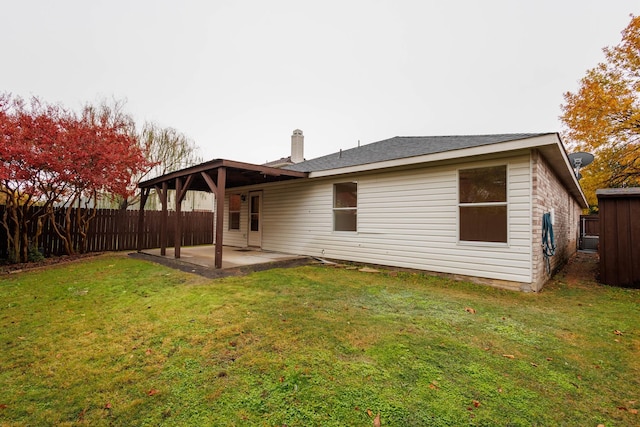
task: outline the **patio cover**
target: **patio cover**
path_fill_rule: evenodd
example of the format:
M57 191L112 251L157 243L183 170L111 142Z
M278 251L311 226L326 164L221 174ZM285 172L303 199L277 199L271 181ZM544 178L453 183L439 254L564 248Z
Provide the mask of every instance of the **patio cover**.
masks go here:
M144 207L150 193L151 189L155 189L159 196L162 206L161 239L161 254L166 256L168 211L167 206L167 196L168 190L176 190L175 243L175 258L180 258L180 244L182 235L181 218L181 203L188 190L202 191L214 193L216 202L215 217L215 268L222 268L222 254L224 202L226 189L230 188L274 182L291 179L306 178L308 173L287 170L223 159L216 159L204 163L169 173L156 178L141 182L137 185L141 190L141 198L138 229L138 251L142 250L142 235L144 227Z

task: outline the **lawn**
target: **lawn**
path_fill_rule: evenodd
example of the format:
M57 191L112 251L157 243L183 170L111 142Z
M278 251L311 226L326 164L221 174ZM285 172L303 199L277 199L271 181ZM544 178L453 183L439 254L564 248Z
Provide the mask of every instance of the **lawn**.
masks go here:
M607 287L592 283L570 283L561 276L540 294L524 294L418 274L390 272L371 273L320 266L270 270L241 277L210 280L121 255L106 255L29 272L0 276L0 426L40 425L335 426L373 426L378 413L381 426L557 426L640 425L640 291Z

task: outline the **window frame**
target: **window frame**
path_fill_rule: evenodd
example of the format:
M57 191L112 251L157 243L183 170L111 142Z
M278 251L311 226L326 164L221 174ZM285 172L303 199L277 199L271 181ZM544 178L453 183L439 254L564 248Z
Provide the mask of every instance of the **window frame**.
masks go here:
M509 163L493 163L469 167L462 167L457 170L457 236L458 244L476 246L487 246L502 247L509 246L510 233L509 214ZM467 207L479 208L488 207L505 207L505 237L504 241L480 240L463 240L462 231L462 208ZM474 202L461 202L462 197L461 190L461 172L468 170L478 170L495 168L504 166L504 201Z
M332 232L341 233L358 233L358 181L346 181L344 182L339 182L333 183L332 190L333 190L332 201ZM338 186L343 185L347 185L351 184L355 185L355 206L337 207L338 193ZM336 214L343 212L353 212L355 216L355 226L353 230L336 229L337 222L336 219Z
M229 195L228 211L228 228L227 226L228 231L234 231L239 232L241 229L241 221L242 199L242 195L238 193L234 193ZM232 197L237 197L238 203L238 210L232 210ZM234 222L232 218L233 215L237 215L237 228L233 228Z

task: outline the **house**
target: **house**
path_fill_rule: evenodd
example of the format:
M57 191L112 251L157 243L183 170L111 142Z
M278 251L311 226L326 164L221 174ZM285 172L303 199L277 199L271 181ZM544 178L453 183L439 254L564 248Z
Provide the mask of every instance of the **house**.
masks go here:
M278 167L242 163L219 159L141 183L144 197L153 187L161 195L169 189L176 189L178 195L186 188L210 191L219 196L216 205L216 256L216 267L221 265L222 245L260 248L264 250L420 270L466 278L495 286L528 291L539 291L549 277L542 249L543 214L550 213L557 248L550 260L550 274L576 252L580 212L587 204L558 133L415 137L396 137L304 161L302 132L297 129L292 137L292 157Z

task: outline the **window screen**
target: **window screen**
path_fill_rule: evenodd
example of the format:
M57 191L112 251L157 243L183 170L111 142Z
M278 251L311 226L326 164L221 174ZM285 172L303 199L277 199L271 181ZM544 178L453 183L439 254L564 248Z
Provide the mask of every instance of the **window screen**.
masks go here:
M357 183L353 182L345 183L334 184L334 201L333 205L334 221L334 231L357 231Z
M507 243L507 185L506 181L507 173L506 165L490 167L459 170L459 237L461 241L498 242Z
M240 230L240 220L241 200L241 196L238 194L233 194L229 196L229 230Z

